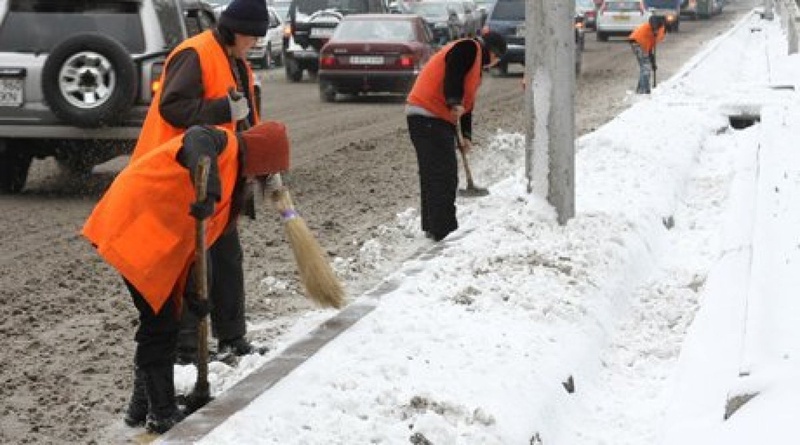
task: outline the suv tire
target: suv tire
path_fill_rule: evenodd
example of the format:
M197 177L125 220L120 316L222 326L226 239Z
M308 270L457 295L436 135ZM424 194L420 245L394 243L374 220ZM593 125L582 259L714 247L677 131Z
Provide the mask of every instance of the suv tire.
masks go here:
M287 57L284 63L285 70L286 76L289 80L293 82L297 82L301 81L303 73L303 69L299 65L299 64L295 59L291 57Z
M55 115L70 124L85 128L103 126L112 124L129 110L133 103L136 93L136 72L134 64L126 49L115 40L97 33L85 33L72 36L54 48L44 64L42 74L42 94Z

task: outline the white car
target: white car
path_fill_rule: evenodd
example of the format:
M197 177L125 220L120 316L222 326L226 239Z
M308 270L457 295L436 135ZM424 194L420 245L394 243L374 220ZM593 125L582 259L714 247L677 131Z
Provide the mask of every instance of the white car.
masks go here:
M268 11L269 17L267 34L263 37L259 38L254 46L248 53L247 57L249 61L255 65L264 68L268 68L272 65L280 66L282 63L283 29L283 19L277 11L272 6L268 6ZM211 3L217 16L217 18L232 0L213 0Z
M248 53L247 57L253 64L264 68L268 68L273 65L278 66L282 66L283 27L284 28L282 19L272 6L268 7L269 18L267 34L263 37L259 38L254 46Z
M602 41L607 41L610 36L627 36L640 25L648 21L650 13L645 6L643 0L605 0L598 10L596 21L596 32L597 40Z

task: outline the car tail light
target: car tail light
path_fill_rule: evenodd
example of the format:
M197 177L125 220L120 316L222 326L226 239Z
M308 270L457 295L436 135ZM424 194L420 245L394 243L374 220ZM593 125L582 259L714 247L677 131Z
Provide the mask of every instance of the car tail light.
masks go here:
M320 58L320 63L321 67L332 67L336 65L336 58L334 55L330 54L323 54Z
M484 34L490 31L490 27L487 25L485 25L482 29L482 34Z
M402 55L398 58L397 63L399 65L403 68L413 68L415 65L415 63L413 55L403 54L405 55Z
M161 89L162 85L161 80L161 75L163 70L164 62L156 62L151 65L150 80L150 89L153 96Z

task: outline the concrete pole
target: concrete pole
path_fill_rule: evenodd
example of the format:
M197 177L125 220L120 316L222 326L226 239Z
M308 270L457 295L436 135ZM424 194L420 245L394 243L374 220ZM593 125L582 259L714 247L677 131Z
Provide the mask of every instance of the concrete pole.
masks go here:
M574 179L574 158L575 118L574 111L575 81L574 0L542 0L526 2L526 55L525 78L526 84L525 97L526 127L526 174L528 191L546 196L549 203L556 208L559 223L563 224L575 214Z

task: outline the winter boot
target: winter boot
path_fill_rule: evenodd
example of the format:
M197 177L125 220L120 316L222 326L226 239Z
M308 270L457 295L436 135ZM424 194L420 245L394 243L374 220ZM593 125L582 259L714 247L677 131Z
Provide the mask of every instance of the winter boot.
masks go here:
M145 376L143 370L136 368L134 374L134 382L133 391L124 418L124 422L131 427L139 427L144 426L148 412L148 402L145 384Z
M144 367L147 398L149 403L149 411L146 417L145 427L149 433L163 434L185 418L185 414L179 410L175 400L175 394L173 365L169 363Z
M238 356L248 355L256 353L262 355L267 351L267 347L256 347L243 336L228 340L220 340L218 346L219 354L232 354Z

